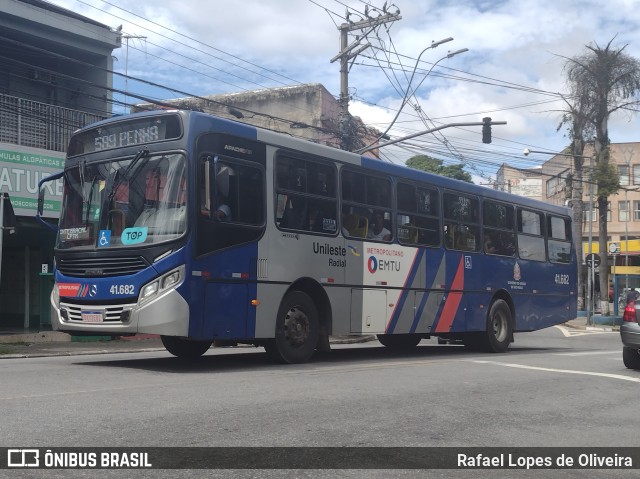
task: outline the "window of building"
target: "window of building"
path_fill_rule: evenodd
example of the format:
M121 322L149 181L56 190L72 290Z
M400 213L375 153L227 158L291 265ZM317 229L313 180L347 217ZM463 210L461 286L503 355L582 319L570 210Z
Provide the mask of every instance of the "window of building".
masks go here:
M625 186L629 185L629 165L618 165L618 169L620 184L621 186Z
M588 209L588 203L584 203L585 209L583 213L583 221L586 225L587 224L591 221L592 222L597 222L597 208L595 204L594 203L590 212Z
M618 221L621 222L625 222L629 221L629 201L619 201L618 204Z
M633 185L640 185L640 165L633 165L632 167L633 181Z
M633 221L640 221L640 201L636 200L634 200L633 203L633 209L634 207L633 214Z
M553 177L546 182L546 196L549 197L553 196L556 194L558 186L558 177Z

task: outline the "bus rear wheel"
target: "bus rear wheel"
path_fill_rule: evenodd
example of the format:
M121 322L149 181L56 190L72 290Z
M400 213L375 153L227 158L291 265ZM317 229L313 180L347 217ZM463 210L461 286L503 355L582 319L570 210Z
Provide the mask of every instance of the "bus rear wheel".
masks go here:
M380 343L386 347L390 349L396 350L409 349L416 347L422 338L420 335L414 334L378 334L377 337Z
M292 291L285 296L280 306L276 322L275 338L265 343L265 349L270 356L279 362L292 363L303 363L308 361L314 353L318 344L319 334L319 322L317 309L313 301L306 293L299 291Z
M161 338L162 343L169 353L177 357L192 359L202 356L210 347L212 343L211 341L206 341L190 340L183 338L172 336L163 336Z
M472 351L478 351L494 353L501 353L507 350L512 339L513 331L513 323L512 312L508 305L504 300L498 299L492 303L486 322L486 331L466 333L463 336L463 342L466 348Z

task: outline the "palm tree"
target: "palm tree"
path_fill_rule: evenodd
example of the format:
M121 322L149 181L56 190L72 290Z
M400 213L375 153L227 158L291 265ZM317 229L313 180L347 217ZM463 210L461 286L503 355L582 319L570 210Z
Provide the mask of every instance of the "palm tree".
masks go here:
M640 62L624 52L626 45L618 48L611 47L615 37L603 48L596 43L585 46L586 51L579 56L566 59L565 70L572 97L588 102L590 106L583 113L587 115L586 121L591 124L595 131L595 169L593 176L597 189L598 220L599 232L599 251L604 254L607 250L607 209L609 196L616 193L620 188L617 170L609 161L609 140L608 124L611 114L620 110L636 111L639 103L640 85ZM608 288L608 262L603 261L600 266L601 311L604 315L609 315Z
M591 104L587 96L573 95L569 98L562 96L567 108L558 127L559 131L564 125L568 125L568 135L571 141L567 154L573 157L573 173L571 179L571 202L573 213L573 229L572 233L575 244L577 258L583 258L582 235L584 212L585 208L583 199L584 185L584 165L585 159L584 150L587 139L595 132L589 121L590 115L589 111ZM578 287L578 309L583 310L586 304L585 271L582 261L578 261L577 281Z

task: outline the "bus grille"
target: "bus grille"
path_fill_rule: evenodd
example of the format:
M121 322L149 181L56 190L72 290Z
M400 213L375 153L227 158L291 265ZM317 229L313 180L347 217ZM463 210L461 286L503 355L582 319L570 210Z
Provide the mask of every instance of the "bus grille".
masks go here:
M66 320L73 321L82 322L82 311L85 310L97 311L103 313L103 322L125 322L129 320L131 310L135 307L135 304L111 305L103 305L93 306L85 305L85 306L73 304L68 302L60 302L60 310L67 310L64 314Z
M57 268L63 275L74 277L106 277L136 274L148 266L143 257L118 257L112 258L108 258L61 258L57 263Z

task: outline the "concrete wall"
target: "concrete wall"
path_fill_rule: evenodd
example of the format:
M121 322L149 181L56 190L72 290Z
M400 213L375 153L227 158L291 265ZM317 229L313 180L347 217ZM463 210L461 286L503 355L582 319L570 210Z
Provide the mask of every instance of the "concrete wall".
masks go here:
M305 84L300 85L221 95L213 95L197 98L182 98L165 101L164 103L173 105L177 108L195 109L208 113L301 138L333 147L339 148L341 143L339 132L340 106L336 99L320 84ZM380 133L372 129L368 129L360 119L355 117L353 121L363 143L367 145L375 141ZM159 108L151 104L139 104L132 111L143 111ZM371 152L368 156L375 156L376 152Z
M121 35L107 26L40 0L3 0L3 6L0 12L0 26L4 39L0 39L0 48L3 56L11 58L0 77L0 90L5 94L73 109L78 109L104 114L111 111L111 94L103 89L112 87L112 72L113 66L112 51L121 46ZM79 60L87 64L83 65L72 60Z

